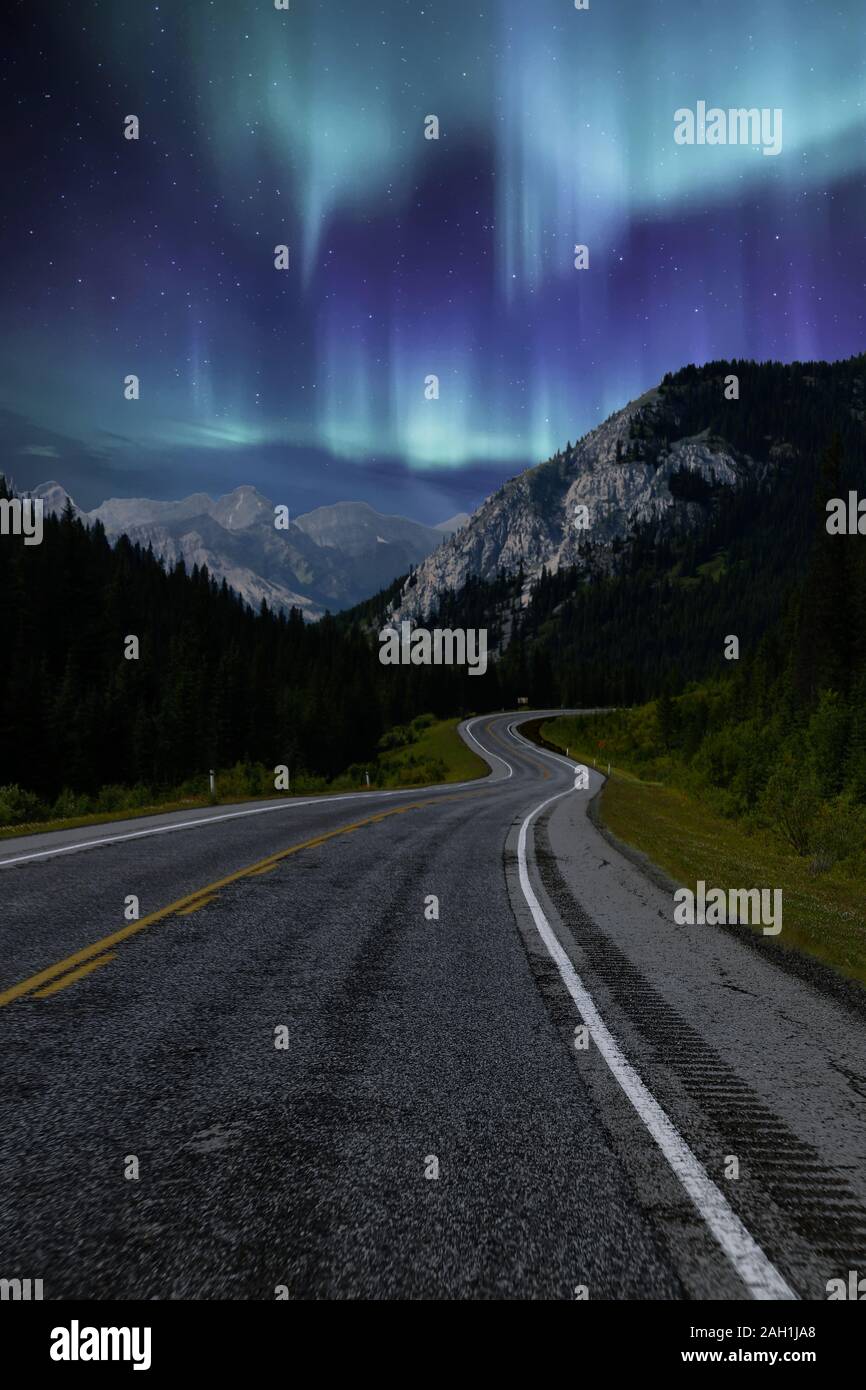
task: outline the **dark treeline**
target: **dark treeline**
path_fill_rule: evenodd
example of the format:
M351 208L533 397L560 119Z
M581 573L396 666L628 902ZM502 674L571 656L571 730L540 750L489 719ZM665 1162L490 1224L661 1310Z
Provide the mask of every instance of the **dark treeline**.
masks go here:
M32 547L13 535L0 537L0 591L5 627L4 658L0 667L0 785L15 784L47 798L61 791L91 792L107 784L142 784L159 789L242 760L330 777L354 763L372 758L383 731L427 711L443 716L481 707L498 693L494 680L447 668L382 666L377 643L355 626L330 618L306 624L298 613L254 612L226 586L196 567L188 574L182 562L168 571L153 554L123 537L112 547L99 524L87 528L69 512L61 518L45 517L43 543ZM130 634L140 638L139 660L126 660L123 645ZM0 497L11 496L0 479Z
M781 620L764 634L753 656L736 664L728 680L705 697L699 687L675 703L666 699L662 712L663 742L673 750L700 756L708 779L733 790L742 809L775 777L784 781L788 761L791 803L806 803L810 789L825 801L844 793L858 803L866 803L866 535L832 534L827 530L826 498L847 497L851 474L838 439L824 454L814 510L814 536L805 577L790 597Z
M813 525L804 526L800 507L787 505L796 492L787 481L775 494L754 486L716 498L701 530L684 535L660 537L636 530L621 554L618 574L596 566L589 547L585 569L540 575L525 613L519 617L505 666L523 665L531 672L533 702L580 705L636 703L724 668L724 636L737 634L744 653L752 652L761 635L779 618L807 563Z
M689 790L709 794L713 805L724 813L778 829L798 855L812 854L815 872L847 860L855 873L866 845L866 535L828 533L825 499L847 496L846 461L838 439L825 453L814 513L814 539L804 577L790 595L780 619L722 675L691 684L675 697L667 691L651 704L619 710L582 723L581 734L592 748L602 739L609 759L651 778L678 783Z
M832 435L837 434L844 454L851 456L862 453L864 422L866 418L866 354L835 362L757 363L749 360L717 361L698 367L691 365L664 377L661 386L662 410L654 433L681 438L706 432L721 437L742 454L756 460L775 459L782 470L799 471L808 460L817 461ZM732 374L739 379L739 399L726 400L724 382Z

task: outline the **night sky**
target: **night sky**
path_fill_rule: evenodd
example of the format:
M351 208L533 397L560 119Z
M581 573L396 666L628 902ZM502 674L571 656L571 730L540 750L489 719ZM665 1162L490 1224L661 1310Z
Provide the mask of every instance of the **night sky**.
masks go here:
M0 54L4 179L0 231L4 292L0 339L1 466L22 488L55 477L86 507L112 496L176 497L252 483L295 513L347 497L431 522L476 505L505 478L543 459L684 363L722 357L837 358L864 350L866 255L866 11L861 0L592 0L587 12L567 0L292 0L288 13L260 0L6 0L12 23ZM773 158L750 146L677 146L674 111L707 104L783 109L783 150ZM124 400L123 378L138 374L142 399ZM274 246L290 246L290 270L274 269ZM589 270L574 269L574 244L589 245ZM140 140L123 138L126 115L139 116ZM439 117L440 139L424 139L425 116ZM440 377L439 400L424 399L427 375Z

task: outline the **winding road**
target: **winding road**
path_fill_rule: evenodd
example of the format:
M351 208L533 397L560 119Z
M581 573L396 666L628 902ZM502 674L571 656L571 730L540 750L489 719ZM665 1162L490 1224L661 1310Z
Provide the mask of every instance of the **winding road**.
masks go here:
M590 768L588 789L576 788L574 762L528 743L519 730L528 712L472 718L460 731L491 769L475 782L409 791L356 793L180 813L0 842L0 1278L42 1278L45 1298L197 1299L352 1298L826 1299L826 1281L866 1269L866 1025L858 1010L730 930L674 924L672 895L603 837L586 812L603 779Z

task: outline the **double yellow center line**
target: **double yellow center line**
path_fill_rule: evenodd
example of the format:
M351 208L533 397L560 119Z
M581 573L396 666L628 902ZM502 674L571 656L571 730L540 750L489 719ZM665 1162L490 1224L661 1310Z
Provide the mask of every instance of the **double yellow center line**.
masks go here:
M221 889L241 879L267 873L283 860L298 853L387 818L429 805L485 794L478 791L408 803L324 833L280 851L208 885L126 926L18 983L0 992L0 1008L27 994L42 998L50 997L116 958L113 948L149 927L173 915L189 915L210 903Z

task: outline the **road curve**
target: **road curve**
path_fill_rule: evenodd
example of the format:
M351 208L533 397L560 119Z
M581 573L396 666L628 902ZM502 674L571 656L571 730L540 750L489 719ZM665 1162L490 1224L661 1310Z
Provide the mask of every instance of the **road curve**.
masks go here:
M42 1278L46 1298L200 1299L355 1298L825 1299L827 1280L866 1268L866 1030L861 1017L725 930L674 925L672 898L604 840L586 814L601 777L590 769L588 791L575 786L574 762L528 744L518 729L527 712L470 719L461 731L491 767L488 778L455 786L321 798L175 814L0 843L0 1277Z

